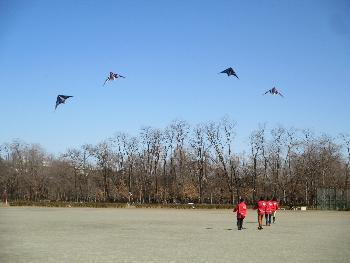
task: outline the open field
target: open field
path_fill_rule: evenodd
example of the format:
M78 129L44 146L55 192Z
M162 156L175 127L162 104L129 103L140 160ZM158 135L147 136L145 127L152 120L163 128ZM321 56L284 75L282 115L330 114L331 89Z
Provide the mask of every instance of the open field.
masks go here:
M8 207L0 207L0 262L165 262L304 262L349 262L350 254L350 212L306 211L279 211L277 223L258 232L255 211L249 210L243 226L247 228L239 232L235 226L235 218L231 210L195 210L155 209L120 209L66 208Z

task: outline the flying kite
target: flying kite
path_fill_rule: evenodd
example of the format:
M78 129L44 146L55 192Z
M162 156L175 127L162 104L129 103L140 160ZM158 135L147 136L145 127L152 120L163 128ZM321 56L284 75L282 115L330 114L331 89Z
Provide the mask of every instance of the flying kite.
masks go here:
M272 94L273 95L277 95L277 94L281 96L281 97L285 97L274 87L273 88L267 91L262 95L264 95L268 93Z
M74 97L72 96L62 95L58 95L57 97L55 109L55 111L58 105L63 103L64 104L66 100L67 99L71 97Z
M103 85L103 86L105 85L107 81L112 81L120 77L122 78L126 78L125 77L116 73L110 72L109 75L105 81Z
M232 75L238 78L239 79L237 75L236 76L236 72L231 68L233 67L230 67L226 69L219 73L220 74L221 73L225 73L228 75L226 76L231 76Z

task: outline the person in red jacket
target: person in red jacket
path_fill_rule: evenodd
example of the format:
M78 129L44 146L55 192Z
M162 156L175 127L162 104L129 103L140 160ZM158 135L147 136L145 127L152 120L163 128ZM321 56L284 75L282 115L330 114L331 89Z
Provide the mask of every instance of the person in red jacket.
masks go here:
M273 211L273 204L269 197L267 197L266 200L265 214L265 218L266 226L270 226L271 224L271 218Z
M276 217L276 213L279 207L279 205L277 201L276 197L273 197L272 201L273 207L273 211L272 215L273 219L273 223L275 223Z
M260 197L259 201L257 202L256 206L253 207L253 209L257 209L258 219L258 226L259 224L258 228L259 230L263 229L262 224L263 217L265 213L266 203L267 202L265 202L263 197Z
M243 221L246 216L246 212L247 210L246 205L243 198L240 198L239 202L235 207L233 211L233 212L237 212L237 224L238 230L241 230L243 227Z

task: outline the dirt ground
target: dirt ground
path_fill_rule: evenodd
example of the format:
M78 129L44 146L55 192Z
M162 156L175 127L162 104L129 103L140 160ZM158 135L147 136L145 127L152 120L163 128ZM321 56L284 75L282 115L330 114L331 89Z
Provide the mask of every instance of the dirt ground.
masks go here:
M153 209L58 208L0 207L0 262L161 262L324 262L350 262L350 212L306 211L278 211L277 223L260 231L257 228L257 217L255 211L249 210L248 215L244 222L245 229L240 231L236 229L236 219L231 210L197 210Z

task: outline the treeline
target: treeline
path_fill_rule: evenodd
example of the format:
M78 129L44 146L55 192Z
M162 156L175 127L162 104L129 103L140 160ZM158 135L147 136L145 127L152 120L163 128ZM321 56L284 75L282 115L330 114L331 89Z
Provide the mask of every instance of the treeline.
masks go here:
M79 148L69 149L59 157L46 153L44 149L38 145L25 143L17 140L0 146L0 191L7 190L9 200L36 201L114 202L155 203L183 203L187 202L221 204L233 203L242 195L250 204L260 196L276 196L281 203L289 205L303 204L310 206L315 205L317 188L336 188L342 191L349 188L350 136L340 135L335 138L325 135L316 135L308 130L278 127L268 130L262 125L250 134L246 152L236 153L234 145L236 123L228 118L191 127L186 121L175 120L163 130L145 126L136 137L123 133L118 133L96 145L83 145Z

